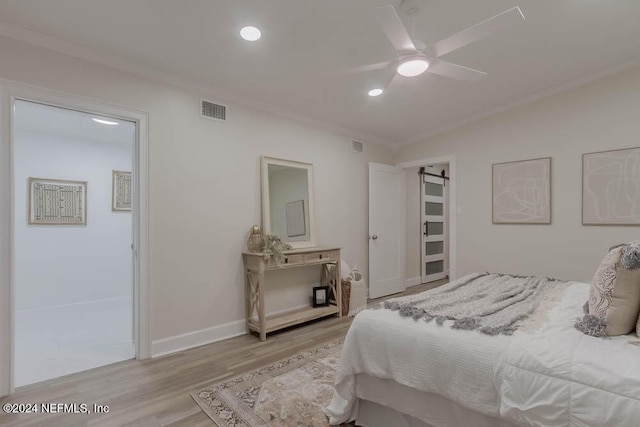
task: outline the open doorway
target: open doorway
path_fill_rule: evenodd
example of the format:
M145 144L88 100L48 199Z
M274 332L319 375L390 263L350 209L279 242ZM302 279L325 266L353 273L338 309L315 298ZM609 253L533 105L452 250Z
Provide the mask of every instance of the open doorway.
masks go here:
M132 177L137 130L134 122L21 100L14 102L13 151L13 225L14 247L13 255L14 305L14 385L20 386L128 359L135 358L134 329L134 277L132 252L134 208Z
M406 168L407 205L406 210L406 238L407 246L406 255L407 287L443 279L450 277L450 183L450 166L448 162L442 162Z

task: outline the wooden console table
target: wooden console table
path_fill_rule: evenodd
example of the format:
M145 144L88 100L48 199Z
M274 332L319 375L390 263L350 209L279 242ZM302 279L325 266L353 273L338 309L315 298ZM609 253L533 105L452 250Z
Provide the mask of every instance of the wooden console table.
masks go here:
M261 341L265 341L267 333L298 324L323 317L336 314L341 317L342 296L340 274L340 266L341 262L340 247L314 247L312 248L298 249L285 252L285 259L281 264L277 264L273 258L266 260L262 253L256 253L242 252L245 271L247 333L254 331L259 332ZM322 271L321 284L329 287L330 306L312 307L272 316L265 316L265 295L266 289L265 272L271 270L280 270L303 267L313 265L322 265ZM334 265L333 269L329 269L330 265Z

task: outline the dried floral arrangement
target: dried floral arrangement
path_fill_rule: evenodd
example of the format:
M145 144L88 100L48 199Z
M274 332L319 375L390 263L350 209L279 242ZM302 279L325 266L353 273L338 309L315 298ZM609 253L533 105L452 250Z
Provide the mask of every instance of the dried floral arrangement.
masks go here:
M289 243L283 242L281 238L277 234L269 233L264 236L263 252L265 259L273 258L278 264L284 261L284 251L293 249Z

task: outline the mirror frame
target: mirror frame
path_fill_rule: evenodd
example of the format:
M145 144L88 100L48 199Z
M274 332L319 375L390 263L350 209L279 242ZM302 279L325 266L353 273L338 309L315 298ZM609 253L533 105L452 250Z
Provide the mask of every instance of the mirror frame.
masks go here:
M261 159L262 218L262 227L264 234L270 233L270 211L269 188L268 166L271 164L306 169L307 173L309 201L309 240L292 242L289 242L294 249L303 248L315 247L315 214L314 193L313 164L309 163L282 159L266 156L262 156Z

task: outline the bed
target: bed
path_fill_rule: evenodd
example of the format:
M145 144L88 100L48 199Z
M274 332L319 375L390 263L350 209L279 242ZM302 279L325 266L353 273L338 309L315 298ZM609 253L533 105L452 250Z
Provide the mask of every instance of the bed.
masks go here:
M341 362L336 373L336 391L327 411L332 425L355 420L361 426L435 427L590 426L636 426L640 421L640 342L635 334L605 339L585 335L574 328L574 321L583 314L583 305L589 294L589 283L569 282L559 286L513 334L490 336L474 330L453 330L449 320L441 324L405 317L389 309L365 310L357 315L345 339Z

